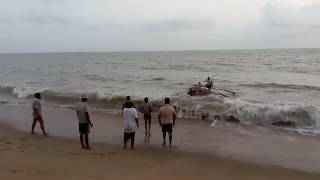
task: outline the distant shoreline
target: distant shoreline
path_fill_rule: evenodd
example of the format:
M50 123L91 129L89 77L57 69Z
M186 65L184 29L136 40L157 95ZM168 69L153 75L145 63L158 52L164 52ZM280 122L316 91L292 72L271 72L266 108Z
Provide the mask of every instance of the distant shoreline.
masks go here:
M82 53L86 54L95 53L148 53L167 52L192 52L219 51L245 51L264 50L295 50L299 49L304 50L315 50L320 49L320 47L312 47L308 48L264 48L250 49L252 48L244 49L241 48L237 49L224 49L200 50L202 49L196 50L152 50L146 51L142 50L138 50L110 51L99 51L101 50L95 51L46 51L40 52L42 51L22 52L0 52L0 55L4 55L9 54L7 55L16 54L61 54L65 54Z

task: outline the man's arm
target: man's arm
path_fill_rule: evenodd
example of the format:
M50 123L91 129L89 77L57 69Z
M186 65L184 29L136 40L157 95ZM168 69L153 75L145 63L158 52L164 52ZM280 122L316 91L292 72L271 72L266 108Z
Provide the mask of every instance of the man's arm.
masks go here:
M143 103L138 109L139 112L144 113L143 108Z
M137 111L135 110L134 109L135 116L135 120L138 128L139 128L139 124Z
M159 111L158 117L159 125L162 126L161 119L161 113Z
M87 120L91 126L92 128L93 126L93 125L90 119L89 113L87 111L85 114Z
M174 107L173 109L173 127L175 124L176 116L176 112Z
M137 126L139 129L139 123L138 118L135 118L136 124L137 122Z

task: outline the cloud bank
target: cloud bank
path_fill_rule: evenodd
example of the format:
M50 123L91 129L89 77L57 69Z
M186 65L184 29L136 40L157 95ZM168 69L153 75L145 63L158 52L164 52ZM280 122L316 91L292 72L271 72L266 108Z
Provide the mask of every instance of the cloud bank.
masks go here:
M310 47L320 47L319 31L320 25L320 0L226 0L222 2L217 0L164 0L160 1L144 0L124 0L120 1L114 0L14 0L7 1L0 0L0 52L33 52L56 51L129 51L168 50L217 49L274 48Z

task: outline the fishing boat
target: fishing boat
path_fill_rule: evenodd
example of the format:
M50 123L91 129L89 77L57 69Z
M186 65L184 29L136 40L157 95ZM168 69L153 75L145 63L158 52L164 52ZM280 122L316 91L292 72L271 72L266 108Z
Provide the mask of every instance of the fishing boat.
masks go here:
M188 90L187 94L191 96L202 96L209 95L211 92L211 88L206 87L204 86L198 85L194 85Z
M204 86L200 84L199 84L191 86L186 93L191 96L206 96L210 94L213 94L225 97L231 97L236 95L237 94L233 91L225 89L214 88L211 86Z

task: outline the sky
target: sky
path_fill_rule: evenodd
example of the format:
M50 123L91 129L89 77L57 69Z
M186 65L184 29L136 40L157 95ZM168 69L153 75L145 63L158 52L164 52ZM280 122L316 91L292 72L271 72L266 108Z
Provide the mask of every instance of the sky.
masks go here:
M192 0L0 0L0 53L31 52L63 52L86 51L154 51L177 50L203 50L226 49L250 49L273 48L320 48L320 0Z

